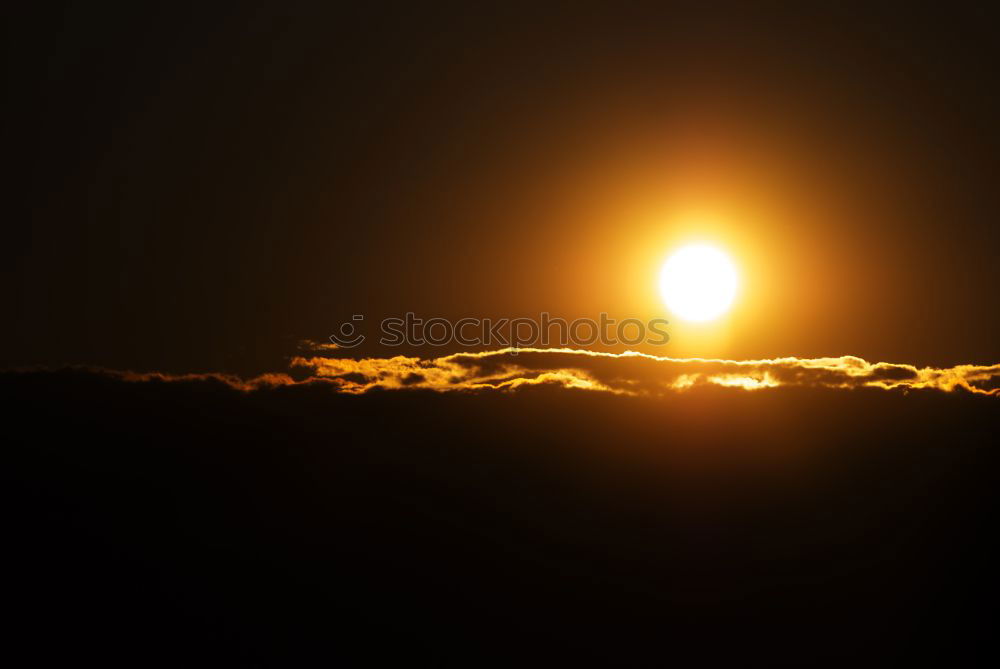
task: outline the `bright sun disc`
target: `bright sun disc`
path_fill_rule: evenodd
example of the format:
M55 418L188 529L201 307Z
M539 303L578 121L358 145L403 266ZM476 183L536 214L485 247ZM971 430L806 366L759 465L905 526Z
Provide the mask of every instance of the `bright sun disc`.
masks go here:
M693 321L706 321L718 317L729 308L735 296L737 287L737 274L733 264L725 253L712 246L697 244L682 247L669 258L663 267L660 278L661 295L668 308L684 320Z

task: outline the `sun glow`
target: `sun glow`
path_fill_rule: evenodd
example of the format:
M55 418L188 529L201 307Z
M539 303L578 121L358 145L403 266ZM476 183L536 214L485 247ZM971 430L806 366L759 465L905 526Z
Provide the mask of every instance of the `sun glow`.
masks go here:
M720 316L728 310L736 295L738 279L736 269L727 255L715 247L703 244L693 244L682 247L672 254L663 267L660 277L660 289L662 297L669 310L684 320L698 322L708 321Z

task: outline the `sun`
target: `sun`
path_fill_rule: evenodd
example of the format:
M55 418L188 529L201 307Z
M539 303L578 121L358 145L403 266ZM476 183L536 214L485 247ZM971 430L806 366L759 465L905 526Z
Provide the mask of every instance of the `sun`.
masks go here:
M726 253L712 246L704 244L692 244L681 247L671 255L664 265L660 277L660 289L663 300L671 311L683 320L698 322L708 321L719 317L729 309L737 292L738 276L734 265Z

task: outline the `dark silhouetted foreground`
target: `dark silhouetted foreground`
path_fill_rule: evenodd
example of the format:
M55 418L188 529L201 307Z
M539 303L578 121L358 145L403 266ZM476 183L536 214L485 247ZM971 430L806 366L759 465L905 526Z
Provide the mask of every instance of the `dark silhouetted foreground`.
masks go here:
M10 638L38 662L95 658L111 664L322 666L393 659L418 665L436 661L474 667L489 659L529 664L586 659L617 665L715 659L819 661L921 656L951 661L994 654L992 606L997 595L993 505L999 480L995 440L1000 422L998 399L961 393L786 389L762 391L699 389L658 400L534 386L515 393L439 394L418 390L339 396L323 383L240 392L214 380L128 383L96 373L65 371L0 375L5 421L5 553L9 559L4 607L15 616Z

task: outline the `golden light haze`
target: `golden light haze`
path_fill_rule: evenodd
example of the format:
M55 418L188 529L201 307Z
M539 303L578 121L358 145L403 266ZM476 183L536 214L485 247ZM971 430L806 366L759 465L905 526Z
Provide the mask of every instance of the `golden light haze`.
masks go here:
M549 216L573 223L574 232L547 247L549 262L559 270L545 276L540 292L550 297L538 307L568 318L605 312L616 318L668 318L671 341L665 347L637 347L643 352L681 357L761 358L780 352L803 356L822 356L845 351L890 358L898 340L871 347L878 334L868 328L901 290L900 264L890 251L897 244L882 232L908 214L891 170L871 160L850 170L842 151L820 150L825 139L802 136L802 128L777 129L775 120L759 123L694 113L632 130L635 136L593 144L601 156L562 173L563 187ZM695 242L723 249L739 270L739 293L730 308L709 319L688 318L665 307L660 283L664 263L673 251ZM848 222L853 230L866 229L866 237L844 234Z

